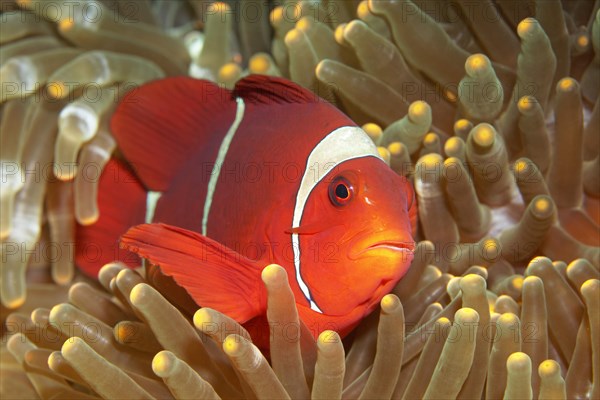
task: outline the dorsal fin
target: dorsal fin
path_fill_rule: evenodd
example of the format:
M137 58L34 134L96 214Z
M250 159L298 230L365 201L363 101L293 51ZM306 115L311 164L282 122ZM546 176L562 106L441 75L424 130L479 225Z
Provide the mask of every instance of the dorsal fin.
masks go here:
M194 153L222 131L226 132L235 118L236 104L229 91L221 88L211 82L185 77L174 77L151 82L131 91L122 99L111 120L111 130L117 140L119 147L145 186L153 191L164 191L189 155Z
M260 75L249 75L236 83L233 93L233 97L242 97L246 103L265 104L306 103L315 103L320 100L318 96L312 92L292 82L282 78Z

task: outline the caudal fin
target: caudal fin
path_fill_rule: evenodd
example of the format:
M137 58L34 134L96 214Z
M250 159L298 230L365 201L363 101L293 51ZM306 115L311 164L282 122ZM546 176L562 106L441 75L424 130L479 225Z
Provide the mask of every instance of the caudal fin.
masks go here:
M90 276L96 278L99 270L104 264L117 260L123 262L132 267L140 266L141 260L137 256L120 248L118 240L130 227L145 222L147 192L129 168L123 163L112 158L106 165L100 178L97 201L100 215L98 220L93 224L86 226L78 225L76 233L75 261L77 266L85 273Z
M158 265L164 275L172 276L177 283L185 289L198 305L212 308L226 314L240 323L244 323L255 317L264 313L266 309L266 292L261 279L262 268L256 263L234 251L200 234L180 228L163 224L146 224L131 228L121 239L121 246L149 260L151 264Z

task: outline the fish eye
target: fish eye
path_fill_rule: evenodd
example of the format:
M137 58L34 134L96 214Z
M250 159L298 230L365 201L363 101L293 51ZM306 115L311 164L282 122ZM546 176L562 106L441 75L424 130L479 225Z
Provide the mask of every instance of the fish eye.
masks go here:
M329 196L331 201L333 205L338 206L343 206L347 204L352 199L353 195L353 187L349 181L343 177L336 177L331 183L329 187Z

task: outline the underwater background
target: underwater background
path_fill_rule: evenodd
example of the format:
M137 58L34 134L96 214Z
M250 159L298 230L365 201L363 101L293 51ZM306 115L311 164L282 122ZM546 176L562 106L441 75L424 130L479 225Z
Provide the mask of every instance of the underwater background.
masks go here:
M316 398L415 398L600 399L600 31L600 1L518 0L301 0L273 1L135 0L0 0L0 157L2 177L0 199L2 338L0 366L0 398L45 398ZM268 291L268 318L272 325L270 354L263 355L250 341L246 330L226 315L207 308L196 311L150 271L129 269L117 262L102 268L97 282L80 274L73 263L76 224L91 225L98 219L98 178L110 157L124 160L109 129L110 117L120 98L143 83L168 76L186 75L212 80L229 89L247 73L287 77L340 108L367 132L393 170L413 181L419 207L418 243L411 269L377 310L343 341L333 331L324 331L316 342L299 321L287 280L275 266L262 276Z

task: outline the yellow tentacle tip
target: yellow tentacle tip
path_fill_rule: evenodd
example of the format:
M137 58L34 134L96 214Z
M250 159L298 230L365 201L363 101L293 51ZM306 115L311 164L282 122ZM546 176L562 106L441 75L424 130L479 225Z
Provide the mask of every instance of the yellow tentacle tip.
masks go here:
M296 29L298 29L303 32L305 32L311 29L314 23L311 17L305 16L304 15L296 24Z
M129 296L130 300L133 305L138 306L142 304L146 300L149 288L151 288L147 284L143 283L139 283L132 289ZM124 271L122 271L118 274L120 274Z
M234 86L237 81L241 78L242 74L242 69L238 64L234 62L230 62L225 64L219 68L217 76L217 81L221 84L230 89Z
M72 282L74 275L74 271L72 270L65 271L57 270L59 271L53 270L51 274L52 276L53 281L58 285L62 286L66 286Z
M600 280L596 279L588 279L582 284L581 288L581 292L583 296L587 298L589 296L591 299L593 295L597 296L600 291Z
M548 216L552 212L553 208L553 204L551 198L547 196L542 195L537 197L534 201L533 208L538 217L542 217Z
M69 304L63 303L55 306L50 309L49 316L49 322L52 324L58 324L62 321L68 321L76 319L73 313L73 307Z
M152 369L155 374L161 378L165 377L169 375L176 361L174 354L168 351L161 351L155 355L152 361Z
M529 263L525 271L525 275L530 275L534 274L539 273L547 268L553 268L552 262L549 258L542 256L537 256L532 259Z
M71 337L66 340L63 344L61 348L61 352L65 358L69 358L69 356L72 356L79 352L81 347L86 345L82 338L76 337Z
M362 126L362 128L373 141L377 141L382 135L383 131L381 127L377 124L373 123L367 123Z
M419 100L411 103L409 107L408 113L409 117L413 122L417 123L421 123L425 121L425 119L429 117L431 113L431 108L427 102Z
M359 4L357 8L357 14L358 18L363 19L369 15L370 13L368 2L367 0L362 0Z
M543 288L543 282L539 277L535 276L528 276L523 279L523 287L528 287L536 285L541 285Z
M473 138L474 143L481 148L486 149L490 147L494 144L496 136L495 130L490 124L482 123L473 128L472 132Z
M276 28L280 25L283 20L284 14L283 16L284 11L282 6L278 6L272 9L269 18L270 16L271 25L275 28Z
M449 157L444 160L444 165L445 169L457 168L459 166L458 165L462 164L461 160L455 157Z
M60 364L62 364L63 357L60 351L53 351L48 357L48 365L50 369L54 371L54 370L58 369Z
M344 33L347 26L347 23L342 23L337 26L334 31L334 38L336 42L340 45L344 45L345 41L345 38Z
M465 65L465 70L469 76L475 76L482 73L486 71L490 68L491 64L489 59L485 55L481 54L473 54L467 58Z
M226 13L230 11L230 7L224 2L216 2L212 4L212 11L216 13L222 13L220 14Z
M0 229L0 240L4 241L10 234L11 230L12 230L12 226L8 225L10 226L2 226L2 229ZM12 222L11 220L10 222Z
M454 125L454 130L462 130L469 129L471 126L471 122L468 120L463 118L456 121Z
M321 350L327 350L333 347L334 344L340 343L341 339L337 332L330 330L324 330L319 336L317 342L318 348Z
M554 360L549 359L540 363L538 370L539 376L542 378L555 376L560 375L561 371L560 365Z
M239 355L243 348L242 341L242 337L234 334L227 336L223 343L223 349L226 354L230 356L235 356Z
M91 214L78 218L77 221L80 225L87 226L92 225L98 221L99 217L99 213L97 210Z
M440 154L434 153L430 153L423 156L419 159L418 163L421 164L424 169L429 173L434 170L438 170L443 164L443 159Z
M525 18L518 24L517 28L517 32L520 38L523 39L534 32L538 29L539 29L539 23L536 19L532 18Z
M212 323L213 320L210 311L206 308L202 308L197 311L196 312L193 317L193 322L196 328L202 330L205 325Z
M58 28L61 32L65 32L70 30L75 24L74 20L70 18L68 19L62 19L58 24Z
M344 29L343 34L345 39L352 43L352 38L356 38L363 32L367 25L363 21L359 20L354 20L348 23L347 23Z
M479 320L479 315L477 311L471 308L465 307L464 307L460 309L455 313L455 321L459 323L465 323L478 322Z
M507 368L509 371L520 370L531 367L531 360L529 356L525 353L521 352L514 352L508 357L507 362Z
M524 173L528 171L530 167L530 162L529 164L528 160L522 158L522 159L517 160L514 165L514 169L516 173L520 174Z
M450 137L446 142L444 146L444 151L447 153L454 153L460 150L464 145L464 143L461 138L457 137Z
M315 69L315 73L318 79L323 80L327 80L329 75L330 76L333 74L331 68L333 64L331 60L325 59L318 63Z
M475 274L468 274L460 279L459 283L460 287L463 292L476 292L481 290L485 290L486 286L486 281L482 276Z
M258 53L252 56L249 62L249 69L252 73L261 74L266 73L271 65L267 55Z
M587 48L590 42L590 40L587 34L581 34L577 37L576 42L577 40L577 45L582 48Z
M220 68L219 75L223 80L230 79L241 73L241 68L238 64L231 62L224 65Z
M575 90L576 90L579 85L575 79L568 77L561 79L557 84L557 91L568 92Z
M505 326L511 326L516 324L519 322L519 318L516 314L510 313L502 313L498 319L498 323Z
M122 343L126 343L129 337L130 337L131 331L128 327L128 323L121 322L114 326L114 335L118 342Z
M535 109L535 105L537 104L537 100L535 97L531 96L524 96L519 99L518 103L518 107L519 111L523 114L528 115Z
M423 140L423 144L426 145L432 145L438 142L439 142L439 137L436 133L432 132L426 134Z
M521 290L523 286L523 284L524 278L521 276L517 276L513 278L512 282L511 282L513 287L518 290Z
M287 278L287 274L284 268L277 264L270 264L264 268L261 274L262 279L265 284L270 285L278 283L283 283Z
M378 146L377 149L379 155L389 166L390 162L391 156L390 152L386 147Z
M453 90L449 89L445 89L443 92L445 99L452 103L456 103L458 99L458 97L456 93Z
M481 242L481 248L484 256L488 259L493 259L500 256L501 246L500 242L496 238L490 237Z
M302 31L298 29L291 29L286 35L284 39L285 44L289 47L293 46L297 44L302 40L303 36L304 35Z
M22 8L28 9L30 8L32 4L32 0L16 0L17 5Z
M389 144L387 148L391 155L396 157L401 155L404 151L407 151L406 146L400 142L391 142L393 143Z
M384 2L377 0L368 0L368 10L372 12L372 13L376 13L381 12L386 5L388 5Z
M391 313L397 310L397 309L401 304L399 299L396 295L392 294L388 294L382 298L381 302L380 302L382 310L386 313Z
M48 319L48 313L47 315L45 309L40 308L36 308L31 312L30 317L32 321L38 325L46 325L48 322L47 317Z
M16 309L20 307L25 303L26 297L24 294L22 295L14 298L8 299L2 299L2 303L6 308L11 309Z
M47 84L46 89L47 94L53 99L61 99L65 97L68 93L67 89L64 83L62 82L51 82Z

